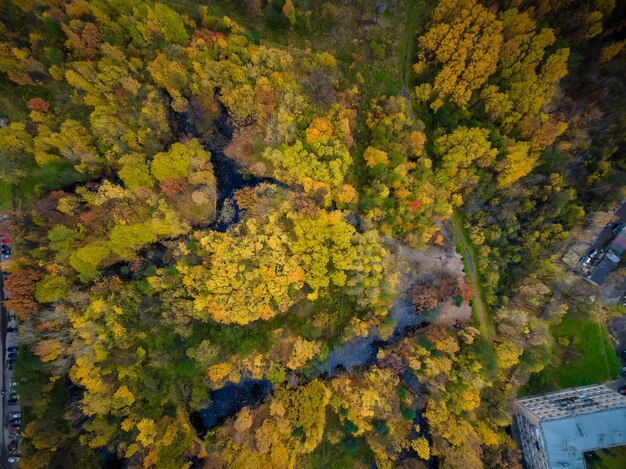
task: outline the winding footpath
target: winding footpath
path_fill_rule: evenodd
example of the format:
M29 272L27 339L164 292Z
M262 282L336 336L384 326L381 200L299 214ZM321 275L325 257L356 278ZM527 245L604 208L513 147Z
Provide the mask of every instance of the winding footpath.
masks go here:
M455 218L452 218L449 223L454 241L462 248L468 265L468 270L467 274L470 279L470 283L474 293L473 302L473 307L479 323L481 332L489 341L493 341L494 333L493 327L487 316L481 296L481 289L476 272L473 258L460 226ZM430 11L427 9L419 15L412 22L409 30L405 36L404 45L401 79L402 85L402 95L405 101L407 113L411 121L415 125L412 105L406 79L410 61L409 50L410 41L414 39L415 28L424 15Z
M472 304L475 313L479 323L481 332L489 341L493 341L494 334L493 327L488 318L485 309L481 296L481 287L479 283L471 251L466 241L461 228L457 219L453 218L449 221L450 230L455 241L463 250L464 256L467 261L468 269L467 275L470 277L470 283L474 293Z

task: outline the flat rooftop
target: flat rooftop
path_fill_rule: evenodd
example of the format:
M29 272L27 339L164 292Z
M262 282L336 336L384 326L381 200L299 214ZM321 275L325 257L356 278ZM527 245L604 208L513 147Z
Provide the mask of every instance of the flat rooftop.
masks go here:
M603 385L590 385L547 393L542 395L528 397L518 399L518 403L543 421L565 418L569 416L591 413L604 410L618 406L622 406L626 407L626 398L615 391Z
M545 467L544 463L536 463L531 454L526 453L528 446L535 448L545 455L548 468L586 469L584 453L587 452L626 444L626 397L604 385L593 385L563 390L538 396L517 399L517 412L527 423L522 426L521 438L526 438L524 450L525 458L529 467Z

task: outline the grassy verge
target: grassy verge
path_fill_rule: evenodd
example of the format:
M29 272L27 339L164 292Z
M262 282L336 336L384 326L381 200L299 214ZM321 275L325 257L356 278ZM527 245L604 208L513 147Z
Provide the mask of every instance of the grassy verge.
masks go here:
M404 67L406 71L406 87L410 90L416 85L415 76L412 72L412 66L415 61L416 39L418 35L416 30L420 29L428 19L427 13L434 7L437 1L431 0L426 1L422 0L411 4L406 14L406 19L402 36L401 43L402 51L407 51L399 57L401 61L399 65L402 69Z
M608 332L605 324L599 324L591 318L585 311L575 310L566 315L561 322L550 329L555 340L553 361L542 371L533 375L524 389L524 394L534 394L558 389L609 381L617 378L620 367L619 360L608 337Z
M12 192L11 185L4 181L0 181L0 211L10 211L12 208Z
M493 319L490 314L489 310L485 305L484 293L477 263L477 257L475 249L463 224L460 214L455 212L450 224L451 230L457 244L457 250L461 255L463 259L465 271L470 280L472 288L475 290L472 302L472 315L474 324L479 324L481 332L487 337L492 337L493 333ZM473 260L474 272L472 274L465 251L467 248Z
M469 277L470 273L468 260L464 253L464 249L461 243L457 242L456 247L456 252L461 256L463 263L463 270L466 276ZM473 298L469 302L472 312L471 322L474 327L481 329L481 325L476 308L476 304Z
M590 452L584 454L586 466L589 469L622 469L626 467L626 445Z

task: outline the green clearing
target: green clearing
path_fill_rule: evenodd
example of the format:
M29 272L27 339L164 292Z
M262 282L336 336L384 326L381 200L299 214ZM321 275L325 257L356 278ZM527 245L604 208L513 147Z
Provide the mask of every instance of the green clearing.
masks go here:
M406 85L410 92L418 83L412 68L413 63L415 63L418 31L421 34L424 24L430 17L426 14L437 4L432 0L426 1L418 1L409 6L406 15L406 19L401 41L403 42L401 46L404 53L400 56L401 61L400 68L406 70Z
M11 185L5 181L0 181L0 211L6 211L11 210L12 206L11 201L12 195Z
M626 467L626 445L590 452L584 454L587 469L622 469Z
M533 394L565 388L609 381L617 378L620 367L620 362L609 339L606 325L593 321L586 312L579 309L568 313L559 324L552 326L551 331L555 340L553 360L544 370L531 376L529 382L522 391L522 394Z

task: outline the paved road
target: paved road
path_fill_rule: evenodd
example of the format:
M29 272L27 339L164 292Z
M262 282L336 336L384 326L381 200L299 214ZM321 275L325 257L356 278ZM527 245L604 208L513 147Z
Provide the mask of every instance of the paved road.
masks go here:
M474 277L475 275L475 271L473 259L470 252L469 248L465 247L465 256L468 261L469 273L470 276Z
M457 243L463 247L469 268L469 275L472 288L474 292L473 302L482 331L488 339L492 340L493 336L493 330L488 320L482 300L480 296L480 290L472 256L460 229L456 224L456 220L451 220L451 229L453 237ZM406 80L408 68L408 64L410 57L408 57L409 45L409 41L413 39L413 33L411 37L406 40L404 46L401 81L402 81L402 95L405 101L407 112L412 122L414 121L413 111ZM427 9L412 22L411 31L414 31L417 25L424 15L431 10Z
M607 226L601 231L592 245L589 249L589 253L590 252L595 249L599 251L606 247L606 245L616 236L612 232L610 226ZM618 219L615 221L618 223L622 223L626 222L626 201L621 204L621 206L613 213Z
M4 275L0 272L0 339L2 372L0 374L0 389L4 392L6 392L5 379L5 375L6 327L7 329L6 312L3 304L4 294ZM1 460L0 467L4 467L2 465L7 459L8 455L6 450L8 441L5 434L7 433L5 420L6 406L6 397L2 397L1 422L2 422L0 448L0 454Z
M1 300L4 298L4 281L2 273L0 274L0 348L2 369L0 373L0 389L6 392L5 396L1 398L1 413L2 427L0 431L0 467L7 468L18 468L18 463L11 464L7 461L9 456L8 447L12 441L17 440L11 434L7 427L9 423L9 412L20 412L19 406L7 407L7 403L10 393L10 384L13 379L13 372L6 368L6 351L7 347L14 347L18 345L16 333L7 333L7 326L17 327L15 319L8 319L8 314Z

